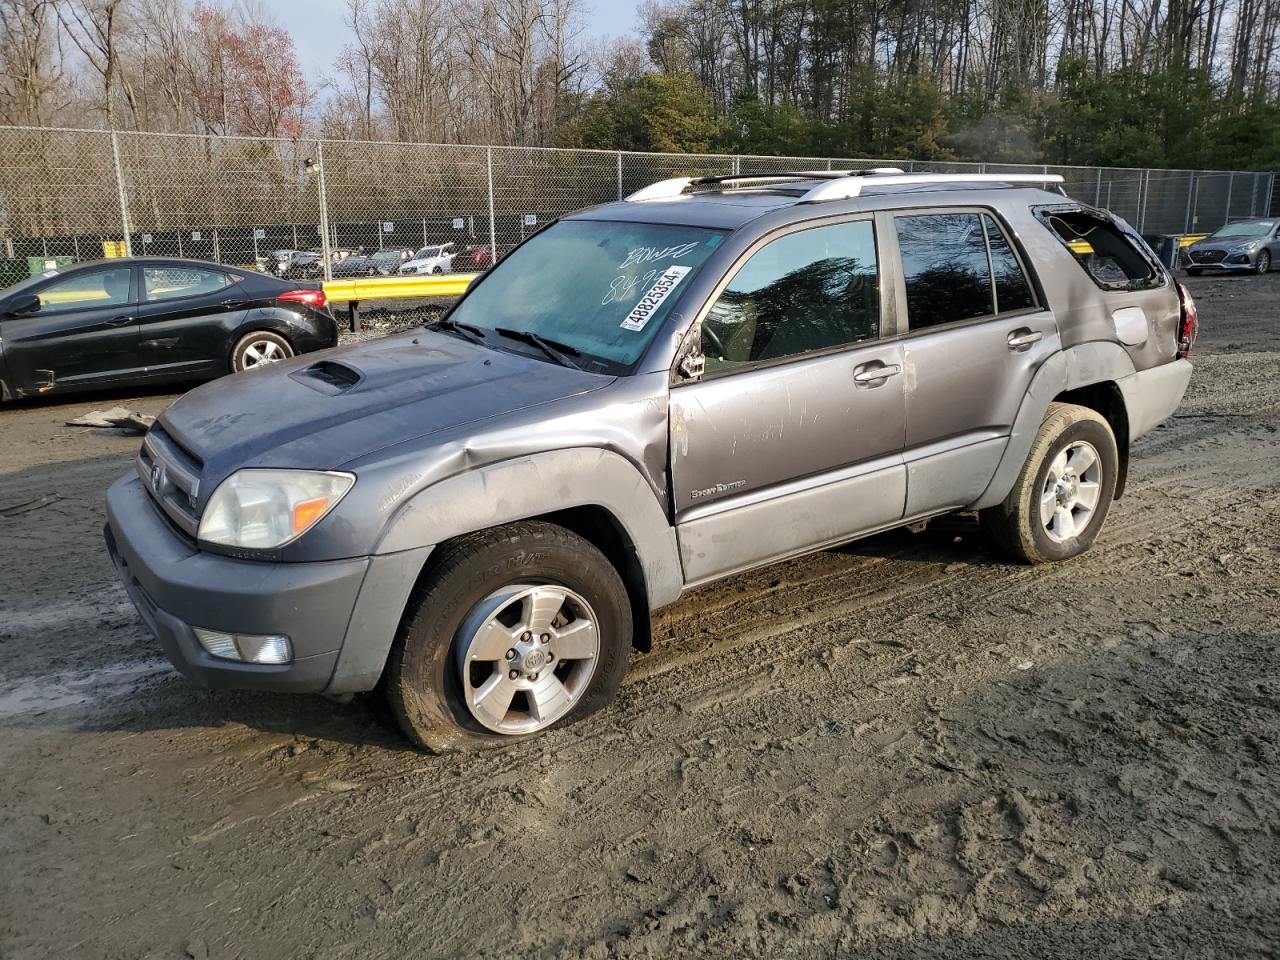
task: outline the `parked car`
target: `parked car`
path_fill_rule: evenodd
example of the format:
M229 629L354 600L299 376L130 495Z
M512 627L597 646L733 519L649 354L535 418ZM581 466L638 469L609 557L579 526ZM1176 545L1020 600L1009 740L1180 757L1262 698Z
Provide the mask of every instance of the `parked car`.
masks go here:
M442 245L426 246L420 249L399 267L399 272L406 275L423 274L433 274L437 275L452 272L452 262L457 252L451 243Z
M344 277L390 275L397 273L401 265L413 255L414 251L408 248L389 248L351 256L333 267L333 277Z
M285 281L252 271L198 261L167 258L131 258L81 264L23 281L0 293L0 394L4 399L54 392L59 394L89 388L212 378L337 344L337 326L319 287Z
M694 587L774 561L958 511L978 511L984 528L1010 556L1029 563L1066 560L1088 550L1125 485L1130 443L1172 414L1189 382L1196 306L1129 225L1051 190L1061 177L870 173L741 176L662 181L624 200L568 216L529 239L471 286L449 314L426 329L279 364L262 375L197 388L168 408L145 439L135 470L108 492L107 546L138 609L175 665L202 685L349 694L382 686L407 736L431 750L463 750L519 739L591 714L616 693L632 648L649 649L649 614Z
M276 276L284 276L291 265L301 257L305 257L309 255L306 251L291 249L272 250L269 254L256 257L256 267L258 271Z
M1251 272L1265 274L1280 257L1280 218L1241 220L1227 223L1209 236L1190 245L1184 252L1188 274L1197 275L1208 269Z

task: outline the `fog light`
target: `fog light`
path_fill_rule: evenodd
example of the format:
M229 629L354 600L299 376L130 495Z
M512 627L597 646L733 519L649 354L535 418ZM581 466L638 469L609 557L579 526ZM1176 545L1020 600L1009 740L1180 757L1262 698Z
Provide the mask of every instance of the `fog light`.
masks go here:
M261 664L283 664L291 661L291 645L288 637L275 635L265 636L226 632L198 627L193 627L194 632L202 647L213 656L228 660Z

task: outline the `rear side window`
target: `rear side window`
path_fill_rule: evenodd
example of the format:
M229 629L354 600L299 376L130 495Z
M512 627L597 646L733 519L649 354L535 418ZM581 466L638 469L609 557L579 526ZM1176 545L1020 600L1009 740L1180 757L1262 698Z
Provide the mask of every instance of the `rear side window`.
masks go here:
M185 298L218 292L234 282L234 278L222 272L185 266L148 266L143 268L145 299L149 302Z
M1009 242L991 217L984 215L983 219L986 230L995 285L997 311L1001 314L1035 307L1035 300L1028 280Z
M976 212L899 216L896 222L906 293L909 329L914 330L994 314L991 275L982 215Z
M1107 218L1081 209L1051 207L1035 209L1036 215L1058 238L1099 287L1110 290L1136 290L1159 286L1163 281L1162 274L1152 254L1139 237L1127 233Z

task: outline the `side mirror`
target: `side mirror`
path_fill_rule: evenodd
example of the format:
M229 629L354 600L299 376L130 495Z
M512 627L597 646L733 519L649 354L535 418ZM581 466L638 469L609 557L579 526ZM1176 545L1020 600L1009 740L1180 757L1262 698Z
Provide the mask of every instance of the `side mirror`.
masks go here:
M38 295L30 293L25 293L17 296L8 302L3 309L5 313L12 316L20 316L33 314L39 311L41 307L41 301Z

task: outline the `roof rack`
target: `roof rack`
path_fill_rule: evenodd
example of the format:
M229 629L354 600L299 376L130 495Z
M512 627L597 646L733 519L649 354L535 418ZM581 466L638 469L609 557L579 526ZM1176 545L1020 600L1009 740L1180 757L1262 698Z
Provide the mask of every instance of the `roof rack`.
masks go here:
M674 178L658 182L629 195L625 200L632 202L675 198L684 194L690 186L748 184L754 181L778 181L782 180L823 181L803 194L798 201L804 203L856 198L867 184L872 183L876 186L903 186L960 183L984 183L1010 185L1032 184L1041 186L1060 185L1065 181L1062 176L1054 174L967 174L905 173L897 168L873 168L868 170L770 173L752 173L692 178Z

